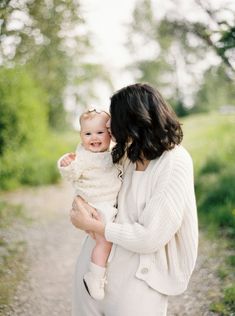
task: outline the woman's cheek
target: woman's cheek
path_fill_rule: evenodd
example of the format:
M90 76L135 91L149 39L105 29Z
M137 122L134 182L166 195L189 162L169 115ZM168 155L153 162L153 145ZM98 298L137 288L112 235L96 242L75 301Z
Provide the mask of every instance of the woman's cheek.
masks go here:
M110 148L111 150L116 144L115 140L114 142L113 139L111 137Z

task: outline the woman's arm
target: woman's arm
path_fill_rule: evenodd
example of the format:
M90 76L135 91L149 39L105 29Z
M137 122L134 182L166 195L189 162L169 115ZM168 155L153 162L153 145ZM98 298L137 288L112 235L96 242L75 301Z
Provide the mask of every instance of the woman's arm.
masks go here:
M153 197L144 210L145 213L155 213L151 220L147 219L143 224L136 222L132 224L126 223L118 224L120 223L107 223L105 229L105 236L106 240L119 245L131 251L144 254L153 253L160 249L169 242L181 226L184 212L184 205L182 204L178 210L175 210L175 206L169 205L163 196L159 197L161 198Z
M152 188L152 192L150 200L147 203L138 221L134 223L107 223L105 229L105 238L109 241L119 245L131 251L144 254L155 252L165 246L173 237L181 227L184 217L192 216L196 216L196 207L193 180L193 174L192 161L186 157L185 159L175 160L172 167L169 167L169 172L165 173L165 180L162 184Z
M99 234L105 237L107 241L117 244L131 251L139 253L152 253L159 249L168 242L179 228L181 223L181 216L178 216L172 208L165 205L165 201L166 197L161 196L160 199L153 197L145 210L146 213L154 212L155 214L152 218L152 220L142 225L137 222L133 224L125 223L120 224L118 223L107 223L105 226L101 221L94 218L89 215L91 213L96 212L95 209L82 200L80 197L76 197L73 204L73 208L70 214L73 225L79 229ZM181 213L183 213L181 209Z
M179 229L182 223L185 210L186 201L190 194L193 205L187 211L192 212L196 207L194 200L192 165L190 161L183 161L183 163L175 164L175 168L170 172L170 176L163 191L159 187L154 191L150 200L143 211L143 221L131 224L127 223L107 223L105 227L103 223L96 220L87 218L86 211L86 206L78 201L78 207L79 211L77 215L72 210L72 222L77 228L93 231L102 235L109 241L119 245L131 251L139 253L151 253L156 251L161 248L171 240L174 235Z

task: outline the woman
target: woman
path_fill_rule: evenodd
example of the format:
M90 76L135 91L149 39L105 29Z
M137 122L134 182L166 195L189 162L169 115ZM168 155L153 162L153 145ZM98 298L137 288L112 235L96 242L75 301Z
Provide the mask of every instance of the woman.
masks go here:
M196 261L198 240L198 230L193 178L193 168L191 158L185 149L180 145L183 135L180 125L174 113L166 103L158 91L146 84L134 84L121 89L112 96L110 108L111 116L111 131L116 143L112 151L113 163L122 162L124 168L123 183L118 198L118 214L114 223L103 224L98 218L96 211L80 198L75 198L71 212L71 221L77 228L103 236L113 244L107 271L106 294L104 300L97 302L90 297L84 285L82 277L86 271L94 241L89 236L85 241L78 259L76 272L73 311L73 316L144 316L162 316L167 314L167 296L180 294L186 289ZM93 213L92 218L87 212Z

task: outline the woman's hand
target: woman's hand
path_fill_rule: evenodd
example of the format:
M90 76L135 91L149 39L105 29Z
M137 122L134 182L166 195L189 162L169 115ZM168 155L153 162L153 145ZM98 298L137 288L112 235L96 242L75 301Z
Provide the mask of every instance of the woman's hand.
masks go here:
M101 222L100 217L97 211L80 197L76 197L73 202L72 207L73 207L70 213L71 221L74 226L82 230L94 233L97 233L103 236L104 236L104 224Z
M89 204L79 196L76 196L72 204L72 208L75 210L80 211L86 211L90 217L92 217L98 220L101 220L99 213L96 210L96 209Z
M90 220L92 219L93 213L97 212L80 197L75 197L75 198L72 204L72 209L70 213L71 220L74 226L82 230L89 231L90 231Z

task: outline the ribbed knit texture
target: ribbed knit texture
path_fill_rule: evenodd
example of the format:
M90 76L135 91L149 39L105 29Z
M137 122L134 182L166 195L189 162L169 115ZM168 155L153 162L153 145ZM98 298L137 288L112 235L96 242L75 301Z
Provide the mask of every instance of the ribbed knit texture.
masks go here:
M160 292L170 295L180 294L186 289L189 279L194 268L197 255L198 237L198 228L193 176L193 167L191 157L182 146L177 146L172 150L164 152L160 158L155 161L151 161L152 166L143 172L143 177L147 177L145 190L141 193L146 202L145 206L136 212L139 216L135 223L130 223L128 216L128 211L125 207L125 202L130 191L131 179L135 166L130 163L124 174L124 179L118 200L118 215L116 223L107 223L105 229L105 236L108 241L123 247L130 251L135 252L140 254L140 263L139 268L136 272L136 276L145 281L152 287ZM148 273L141 273L143 267L148 269Z

